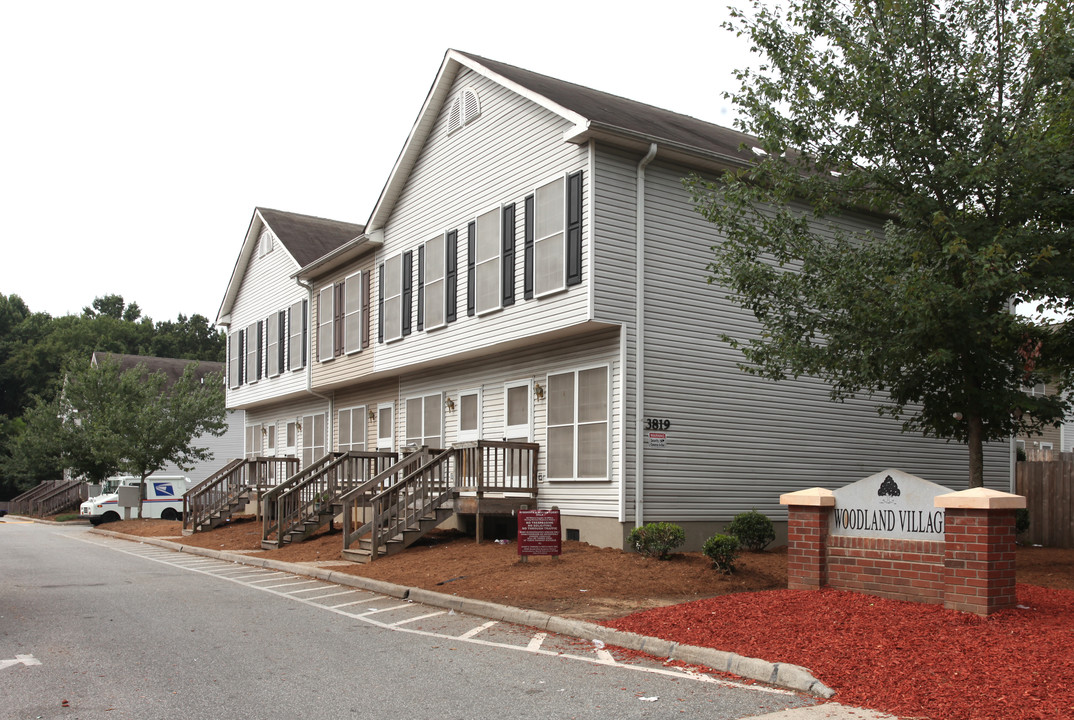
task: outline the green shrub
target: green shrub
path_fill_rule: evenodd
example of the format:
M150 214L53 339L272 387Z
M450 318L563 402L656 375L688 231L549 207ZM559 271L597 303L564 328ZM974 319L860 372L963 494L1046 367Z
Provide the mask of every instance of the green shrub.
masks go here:
M737 537L741 544L748 550L754 552L759 552L775 539L775 532L772 522L764 515L754 510L736 515L726 529L727 534Z
M1015 528L1016 534L1020 535L1028 530L1030 526L1030 518L1028 509L1025 508L1015 509Z
M679 526L673 523L662 522L658 523L648 523L631 531L628 540L636 551L648 557L654 557L662 560L667 559L672 551L685 543L685 531Z
M737 557L740 544L737 537L730 535L716 534L705 541L702 547L703 554L712 560L713 568L729 575L734 569L734 563Z

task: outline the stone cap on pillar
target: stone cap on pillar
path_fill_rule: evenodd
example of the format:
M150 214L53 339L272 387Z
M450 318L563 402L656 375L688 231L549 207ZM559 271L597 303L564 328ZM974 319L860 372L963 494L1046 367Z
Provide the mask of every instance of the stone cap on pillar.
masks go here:
M780 496L780 504L785 505L823 507L834 507L835 503L834 493L830 490L823 488L818 487L782 494Z
M970 489L936 496L934 500L935 506L941 508L991 510L1014 509L1026 509L1026 497L986 488L973 488Z

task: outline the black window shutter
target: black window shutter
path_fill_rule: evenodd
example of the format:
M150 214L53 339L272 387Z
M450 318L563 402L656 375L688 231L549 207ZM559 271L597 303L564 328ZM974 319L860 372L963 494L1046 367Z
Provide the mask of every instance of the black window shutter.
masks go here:
M309 324L309 301L304 299L302 303L302 367L305 367L309 360L308 355L308 350L309 344L308 340Z
M515 206L513 203L504 206L502 210L502 261L501 265L502 273L502 305L506 307L514 304L515 300Z
M378 288L378 343L383 343L383 314L384 292L384 264L379 265Z
M524 209L524 299L532 299L534 295L534 202L534 195L525 197Z
M409 251L403 254L402 273L403 273L402 282L402 336L409 335L412 331L412 314L413 276L413 252Z
M425 262L425 247L421 245L418 249L418 279L417 302L417 330L421 332L424 328L424 292L425 270L424 266Z
M567 275L566 282L567 286L580 284L582 280L582 171L568 175L567 190Z
M281 335L281 340L280 344L285 360L286 361L280 366L290 372L291 369L291 357L290 350L291 340L290 335L291 327L286 327L288 334L286 335ZM285 313L289 317L293 310L294 306L292 304ZM285 343L283 338L286 338L286 348L283 347ZM286 326L281 325L281 329ZM293 320L289 321L293 323Z
M334 286L333 320L334 356L341 356L345 353L344 342L344 318L346 310L345 301L345 283L340 282Z
M446 292L446 322L454 322L457 318L457 231L453 230L447 233L447 258L445 278Z
M277 348L277 363L278 368L283 369L285 365L287 355L286 350L286 342L287 338L286 331L286 311L279 311L277 314L278 339Z
M475 316L476 308L475 266L476 248L476 222L470 222L468 225L468 251L467 268L468 276L467 299L467 316Z
M257 326L257 342L256 346L257 370L257 379L262 378L263 356L264 321L258 321Z
M361 323L362 321L360 347L363 349L368 347L370 343L370 273L367 271L362 273L361 280Z
M245 354L246 350L245 343L245 330L240 330L238 333L238 351L240 359L238 373L238 381L240 385L246 380L245 375Z

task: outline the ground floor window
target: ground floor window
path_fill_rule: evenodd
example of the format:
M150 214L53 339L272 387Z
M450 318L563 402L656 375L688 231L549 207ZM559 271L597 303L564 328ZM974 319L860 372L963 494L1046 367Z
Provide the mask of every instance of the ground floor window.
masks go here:
M606 479L609 474L609 425L610 391L608 366L592 368L548 375L547 382L547 458L549 479Z
M366 410L363 406L340 410L338 414L338 450L343 451L364 451L366 447Z
M458 406L458 424L457 440L461 442L476 441L480 439L481 425L481 393L479 389L460 391Z
M307 467L326 454L326 414L305 415L302 420L302 467Z
M408 447L417 447L426 446L437 449L442 448L443 443L442 432L442 395L438 394L406 399L406 437L405 442Z
M377 413L377 449L390 450L394 450L394 403L378 404Z

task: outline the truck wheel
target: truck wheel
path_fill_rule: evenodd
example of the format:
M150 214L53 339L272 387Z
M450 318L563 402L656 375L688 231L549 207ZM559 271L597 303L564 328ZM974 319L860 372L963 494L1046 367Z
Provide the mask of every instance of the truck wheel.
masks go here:
M119 514L113 511L106 512L101 518L100 521L102 523L119 521L121 518Z
M173 521L179 519L179 516L177 512L174 508L165 508L162 512L161 519L169 521Z

